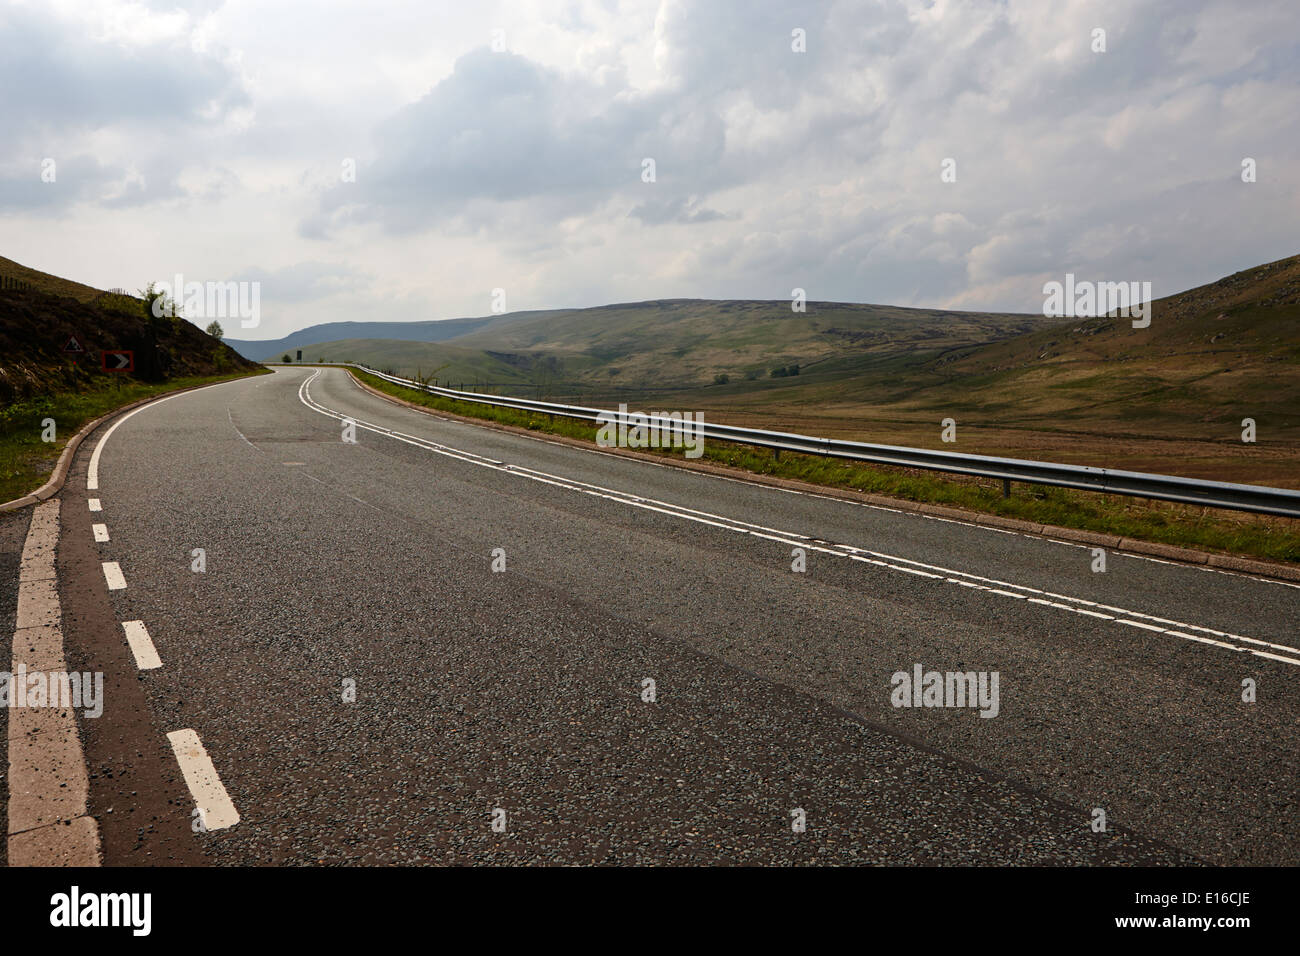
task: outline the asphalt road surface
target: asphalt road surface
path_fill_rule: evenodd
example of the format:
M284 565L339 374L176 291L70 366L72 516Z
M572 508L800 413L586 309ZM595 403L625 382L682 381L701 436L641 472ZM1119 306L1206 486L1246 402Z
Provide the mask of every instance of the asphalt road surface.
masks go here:
M101 448L94 491L86 473L105 429L83 444L64 492L58 564L69 667L105 673L104 715L80 722L106 864L521 863L1294 864L1300 861L1300 590L1291 585L1111 552L1100 574L1087 547L710 476L453 421L395 405L364 391L342 370L289 369L169 398L123 420ZM998 675L996 717L973 707L895 707L894 673L921 670ZM184 728L197 734L239 822L195 832L195 797L167 735ZM134 620L146 628L161 665L142 671L121 626ZM125 587L108 590L103 562L117 562ZM344 417L356 420L355 443L346 442Z

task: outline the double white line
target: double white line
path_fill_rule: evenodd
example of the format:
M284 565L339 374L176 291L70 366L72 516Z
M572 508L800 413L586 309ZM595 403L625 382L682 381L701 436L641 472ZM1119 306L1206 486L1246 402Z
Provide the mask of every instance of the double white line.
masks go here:
M772 528L510 464L397 431L329 409L310 397L309 386L322 372L318 370L302 382L298 393L302 403L312 410L337 420L354 422L357 427L461 461L576 492L730 531L913 575L1084 616L1293 665L1300 666L1300 648L1262 640L969 573L844 544L821 541L802 534Z

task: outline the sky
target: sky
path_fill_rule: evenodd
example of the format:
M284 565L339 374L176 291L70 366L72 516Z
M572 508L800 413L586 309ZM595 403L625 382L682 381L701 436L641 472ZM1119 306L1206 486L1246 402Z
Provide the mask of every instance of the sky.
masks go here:
M5 112L0 147L0 256L102 288L140 289L153 280L260 283L260 324L227 335L271 339L322 321L419 320L678 297L788 299L798 287L808 299L1040 313L1044 283L1065 278L1150 282L1157 297L1300 252L1300 11L1295 0L844 0L561 0L368 2L0 0L0 82Z

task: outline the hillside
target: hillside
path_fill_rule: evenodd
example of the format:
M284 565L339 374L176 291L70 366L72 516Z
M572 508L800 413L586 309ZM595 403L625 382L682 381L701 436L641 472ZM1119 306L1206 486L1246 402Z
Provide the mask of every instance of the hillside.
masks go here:
M920 351L929 354L979 344L1054 325L1059 322L1034 315L940 311L842 303L808 302L806 312L794 313L787 301L726 301L677 299L501 316L472 331L445 340L445 344L481 353L484 368L511 367L533 384L593 392L710 386L719 376L755 382L771 377L774 371L797 366L800 372L849 359L872 360ZM373 341L365 348L355 345L347 357L376 366L388 365L399 371L413 371L425 353L427 365L437 353L387 349L385 358ZM330 355L345 356L331 342ZM514 378L488 378L484 381L510 381Z
M1004 424L1050 418L1062 423L1094 421L1102 415L1116 424L1141 429L1146 422L1158 421L1182 434L1201 434L1209 424L1238 430L1243 416L1267 422L1273 433L1300 434L1300 259L1299 255L1235 274L1216 282L1155 301L1149 329L1134 329L1129 319L1107 318L1084 320L990 344L945 361L932 361L917 371L942 381L927 387L927 394L897 394L900 402L930 409L959 400L963 408L997 409Z
M1053 324L1042 316L941 311L846 303L808 302L806 312L794 313L787 301L742 301L664 300L556 313L462 336L455 343L490 350L553 355L578 379L590 382L617 378L619 385L675 386L710 383L718 373L755 379L771 375L771 369L795 364L803 368L850 355L877 356L922 350L939 350L985 342Z
M1151 328L1134 329L1129 318L1063 319L810 302L807 314L791 314L788 303L672 300L515 316L433 346L371 342L333 343L325 354L409 373L452 361L441 380L491 384L506 391L521 377L532 385L524 393L607 405L620 400L707 411L723 421L889 443L942 448L939 423L950 416L959 423L958 450L1300 487L1300 256L1260 266L1153 302ZM1255 445L1240 441L1243 418L1254 418L1259 430ZM797 364L798 375L771 374Z
M539 371L533 364L523 367L481 351L441 342L432 343L383 339L346 339L311 346L303 351L303 362L342 362L358 360L374 368L399 370L410 377L433 376L441 384L462 385L481 385L510 390L522 386L532 387L538 379Z
M959 423L959 450L1300 487L1300 259L1299 255L1267 264L1153 302L1151 328L1135 330L1128 318L1077 319L975 347L868 357L845 356L822 364L795 379L769 380L675 394L680 405L711 410L724 420L750 424L775 424L832 436L942 448L937 423L950 416ZM1241 442L1242 419L1254 418L1258 429L1256 444Z
M270 340L246 340L227 338L226 342L243 356L255 361L277 360L287 351L293 356L299 348L304 350L304 360L308 357L306 353L319 344L359 339L428 342L441 341L471 332L502 318L501 315L432 321L392 322L365 322L355 321L327 323L308 327L281 338Z
M0 401L13 402L32 396L97 388L116 382L115 376L147 382L160 382L179 377L206 376L255 369L255 365L184 319L146 317L143 301L130 296L109 294L0 259L6 277L20 278L30 288L0 288ZM136 370L134 374L104 372L100 350L129 349L135 353ZM83 351L65 351L70 339L75 339Z
M68 297L84 302L92 301L106 294L104 291L70 280L48 274L22 265L4 257L0 257L0 290L23 288L58 296Z

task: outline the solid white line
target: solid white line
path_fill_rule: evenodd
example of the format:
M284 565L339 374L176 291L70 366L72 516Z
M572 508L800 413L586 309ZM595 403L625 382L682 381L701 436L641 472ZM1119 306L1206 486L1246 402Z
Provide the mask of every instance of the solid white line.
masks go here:
M99 498L88 498L88 505L90 512L98 512L102 511L102 506Z
M167 734L187 784L194 799L204 826L209 831L227 828L239 822L240 817L230 798L196 732L191 729L181 729Z
M1123 625L1135 627L1159 633L1164 633L1165 629L1138 621L1120 619L1116 622Z
M136 661L139 670L154 669L161 666L161 661L143 622L136 620L122 623L125 635Z
M1100 619L1113 620L1122 615L1153 621L1155 625L1128 620L1117 622L1176 637L1186 637L1182 632L1157 625L1171 625L1285 651L1300 656L1300 648L1254 639L1052 592L847 545L829 543L815 544L806 536L692 509L498 461L389 429L327 408L310 397L309 386L322 372L318 370L300 384L299 398L304 405L328 417L355 422L356 426L451 458L584 494L718 528L840 557L844 557L912 575L958 583L949 574L971 580L967 586L1003 597L1030 601L1038 605ZM1251 650L1252 654L1300 666L1300 660ZM1233 650L1250 650L1229 644ZM1197 643L1220 643L1202 640ZM1008 588L1028 593L1016 593Z
M126 583L118 562L103 562L102 566L107 585L110 590L120 590L126 588Z
M90 460L87 476L87 490L99 490L99 462L104 447L108 440L118 427L138 413L184 395L190 395L204 389L200 388L174 393L140 406L123 415L113 423L97 442ZM236 379L228 382L215 383L211 386L203 386L206 388L238 382L245 379Z
M108 531L106 525L101 523L92 524L92 531L94 536L94 540L99 543L106 542L110 540Z

